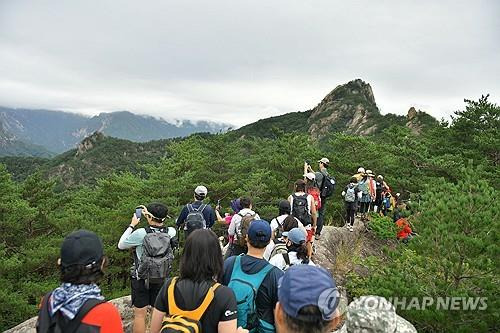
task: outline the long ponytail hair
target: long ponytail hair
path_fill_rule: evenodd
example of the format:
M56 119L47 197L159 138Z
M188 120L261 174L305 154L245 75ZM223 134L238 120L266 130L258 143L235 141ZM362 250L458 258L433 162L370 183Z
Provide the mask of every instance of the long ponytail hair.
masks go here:
M288 248L288 252L296 252L297 254L297 258L301 260L302 260L302 264L309 264L309 260L307 248L305 242L301 242L301 244L296 244L292 242L290 243L292 243Z

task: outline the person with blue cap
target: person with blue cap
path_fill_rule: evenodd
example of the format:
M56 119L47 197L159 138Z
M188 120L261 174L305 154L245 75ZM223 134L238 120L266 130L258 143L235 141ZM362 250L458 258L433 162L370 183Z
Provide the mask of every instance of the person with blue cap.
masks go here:
M296 265L287 270L279 283L278 300L275 310L275 324L278 333L323 333L332 332L339 324L341 320L341 316L338 310L338 306L340 299L340 294L337 289L335 281L328 271L320 267L307 265ZM308 284L306 288L303 281L308 281L314 276L314 283Z
M251 332L275 332L274 321L274 309L278 299L278 281L283 276L283 272L276 267L268 263L263 257L265 250L271 239L271 228L269 222L258 219L251 222L246 233L245 237L248 249L246 254L229 257L224 264L224 272L222 284L230 287L235 294L237 302L238 318L237 325L249 330Z
M286 238L286 244L287 252L277 254L272 257L269 262L273 265L279 268L284 271L290 267L294 265L305 264L312 265L316 265L308 258L308 251L306 245L306 233L299 228L294 228L287 232L283 232L283 237Z

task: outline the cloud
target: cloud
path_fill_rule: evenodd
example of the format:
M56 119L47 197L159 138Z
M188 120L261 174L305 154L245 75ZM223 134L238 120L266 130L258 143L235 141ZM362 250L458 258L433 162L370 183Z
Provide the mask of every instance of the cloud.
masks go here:
M498 55L500 51L500 23L496 18L500 5L495 1L462 2L458 1L423 2L365 1L361 2L277 0L271 2L241 1L173 1L157 0L145 2L129 1L20 1L0 2L0 106L61 109L93 114L101 111L124 110L155 115L168 119L211 119L242 125L263 117L312 108L337 85L359 77L372 84L377 102L383 112L404 113L412 105L422 105L435 116L440 118L463 106L463 98L477 98L483 93L500 92Z

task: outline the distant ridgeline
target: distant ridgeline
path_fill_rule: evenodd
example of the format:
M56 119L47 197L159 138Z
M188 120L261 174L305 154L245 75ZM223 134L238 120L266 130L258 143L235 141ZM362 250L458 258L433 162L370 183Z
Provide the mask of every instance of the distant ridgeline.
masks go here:
M102 113L93 117L89 117L67 112L43 110L15 109L0 107L0 156L7 156L12 155L46 157L67 151L76 147L80 141L97 131L113 137L139 142L187 136L191 134L200 132L215 133L227 130L230 125L201 121L196 123L188 121L177 124L173 124L163 120L148 116L138 115L126 111L107 113Z

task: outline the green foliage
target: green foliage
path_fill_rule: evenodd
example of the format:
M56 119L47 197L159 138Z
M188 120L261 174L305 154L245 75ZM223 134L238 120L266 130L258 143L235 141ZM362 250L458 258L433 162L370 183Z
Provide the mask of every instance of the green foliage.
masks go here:
M500 224L500 205L496 199L497 193L486 181L477 178L478 170L469 167L461 170L462 179L455 184L440 180L438 186L427 188L419 206L415 224L419 231L419 236L410 242L409 248L399 247L397 252L392 253L392 259L387 266L382 266L363 282L358 281L363 291L388 297L456 297L487 297L488 307L485 311L436 311L435 309L402 311L403 315L417 326L422 332L450 331L461 332L484 332L495 326L499 319L497 309L499 304L497 299L499 280L498 273L500 249L498 235Z
M386 216L381 216L376 213L370 213L370 221L367 227L380 239L394 239L397 233L397 229L395 224L390 217Z

